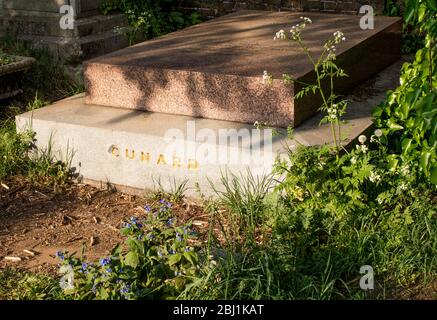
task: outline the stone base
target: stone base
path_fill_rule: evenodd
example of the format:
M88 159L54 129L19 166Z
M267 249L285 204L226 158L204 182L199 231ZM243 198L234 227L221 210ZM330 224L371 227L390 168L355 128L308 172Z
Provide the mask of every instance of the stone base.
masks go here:
M314 114L321 104L320 97L311 95L294 100L294 94L300 91L302 85L284 85L282 78L283 73L291 74L293 78L306 83L314 83L314 72L308 58L297 45L282 41L274 41L273 36L280 29L288 30L292 25L300 22L301 13L253 11L241 11L202 24L124 49L85 63L85 83L88 95L86 103L101 105L248 123L253 124L256 120L277 127L297 126ZM331 37L336 30L343 30L348 40L337 47L338 63L350 76L336 80L336 93L343 94L400 58L402 21L398 18L375 17L375 30L362 30L359 24L360 16L306 13L314 22L302 34L306 44L316 57L322 53L324 42ZM262 83L262 76L265 69L274 77L273 84L269 86Z
M138 111L85 104L83 94L59 102L44 108L23 114L17 117L17 129L22 131L30 128L36 132L37 146L42 149L47 148L50 142L58 159L66 160L73 154L72 165L83 179L103 185L108 183L125 187L126 191L158 188L160 182L164 190L171 192L176 184L188 180L187 196L198 197L197 188L206 196L214 193L212 186L220 189L222 175L228 171L243 176L248 175L248 168L256 178L270 172L272 164L276 157L285 155L288 148L294 149L299 143L307 146L332 143L329 125L318 126L322 115L317 115L307 121L295 131L293 140L286 138L284 130L279 130L280 135L272 138L270 130L256 130L250 125L233 122ZM400 62L382 72L371 82L353 95L346 98L351 101L342 131L346 136L342 144L347 145L354 142L358 136L370 128L372 123L370 115L372 108L385 98L385 91L398 86Z
M60 14L55 12L19 11L19 15L14 15L14 11L6 10L2 24L4 29L13 34L19 39L30 43L35 47L42 47L46 48L57 56L65 60L76 61L80 61L98 56L127 47L129 43L125 35L116 33L115 27L128 27L127 20L123 14L97 15L77 18L72 29L68 29L64 30L60 28Z

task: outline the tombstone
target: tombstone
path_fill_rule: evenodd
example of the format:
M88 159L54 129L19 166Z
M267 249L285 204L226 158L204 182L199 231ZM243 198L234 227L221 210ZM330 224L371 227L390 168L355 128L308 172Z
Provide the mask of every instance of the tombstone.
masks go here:
M299 49L288 43L272 40L276 31L288 28L300 21L301 13L281 12L241 11L88 61L85 65L86 94L66 99L52 105L17 117L18 130L32 129L36 132L37 144L41 149L52 143L61 160L72 159L72 163L84 181L100 184L110 183L130 192L160 187L169 192L177 185L188 179L189 196L198 196L198 190L207 195L214 194L214 188L220 188L223 177L230 173L258 178L270 173L274 162L279 157L286 157L287 151L299 145L319 145L332 142L328 126L319 127L320 116L317 112L321 98L312 96L302 100L295 100L294 93L301 89L296 85L285 85L282 80L282 73L288 73L301 80L312 81L314 76L311 66ZM304 13L314 21L302 34L317 55L322 44L337 30L344 31L348 40L337 47L338 61L350 76L337 82L339 91L345 95L355 86L381 72L386 73L363 101L351 103L348 113L348 122L342 127L348 136L343 142L346 146L371 127L370 110L384 98L385 91L396 86L397 69L384 70L400 58L401 32L402 23L400 18L375 17L375 30L361 30L359 24L360 16L311 13ZM268 129L255 129L253 123L257 121L275 127L279 135ZM273 76L273 84L264 84L262 78L265 69ZM296 127L293 141L287 138L285 128L290 125ZM393 81L384 82L387 73L393 76Z
M47 48L57 56L67 61L79 61L107 53L127 46L128 42L125 36L115 32L115 27L123 27L127 26L126 18L121 14L100 15L99 8L104 1L100 0L14 0L2 0L3 17L0 16L0 21L4 29L16 35L19 39L30 42L35 46ZM71 12L75 22L71 28L60 27L60 23L63 16ZM74 9L61 15L60 10L65 4Z

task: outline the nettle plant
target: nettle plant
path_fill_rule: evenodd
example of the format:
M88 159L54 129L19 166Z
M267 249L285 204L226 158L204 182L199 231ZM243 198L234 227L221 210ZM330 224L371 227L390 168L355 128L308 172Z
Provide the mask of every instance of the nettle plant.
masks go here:
M347 101L342 99L335 93L334 86L335 78L346 77L345 71L336 64L336 46L347 39L341 31L336 31L331 38L324 43L322 52L318 59L314 59L313 54L305 44L302 35L302 31L310 24L312 24L312 20L307 17L300 17L301 22L293 26L288 33L283 30L278 31L274 38L275 40L290 41L296 42L307 56L314 69L316 77L316 83L310 84L294 79L291 75L285 74L283 76L284 81L289 84L295 82L300 83L305 87L294 96L298 99L310 94L319 94L322 100L322 104L319 110L325 115L321 122L330 124L332 136L337 154L341 147L341 129L342 117L346 113ZM269 79L269 75L265 71L264 76L265 80Z
M178 226L176 219L172 213L172 204L164 200L160 200L157 206L145 206L146 217L132 217L124 225L122 232L127 238L124 246L118 245L113 249L110 256L100 259L98 263L91 263L78 258L73 254L58 252L57 256L62 260L62 269L69 268L73 270L72 288L66 288L65 293L77 299L133 299L150 298L169 299L177 297L198 274L199 270L199 258L194 248L188 244L197 237L196 231L191 228L190 224Z

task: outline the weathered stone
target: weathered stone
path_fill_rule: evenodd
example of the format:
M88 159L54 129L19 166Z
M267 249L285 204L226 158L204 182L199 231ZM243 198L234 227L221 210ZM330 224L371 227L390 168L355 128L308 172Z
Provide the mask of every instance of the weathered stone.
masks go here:
M280 127L297 126L314 114L321 104L321 97L310 95L295 101L293 95L303 87L297 82L313 83L315 79L313 68L304 52L294 44L282 41L273 41L273 35L280 29L288 30L292 25L298 23L301 14L285 12L241 11L181 31L100 57L85 64L85 81L87 93L86 103L101 105L249 123L257 121ZM360 16L307 13L313 22L302 34L305 42L316 58L322 53L324 43L337 30L343 31L348 39L337 47L338 63L350 77L336 79L336 92L342 94L400 58L401 34L401 22L399 18L375 17L375 30L362 30L359 24ZM262 83L262 74L265 69L275 78L270 86ZM285 85L282 79L284 73L290 74L297 80L295 85Z
M123 48L129 45L126 35L116 34L115 27L128 27L127 18L122 14L99 15L98 10L103 1L99 0L92 1L78 0L55 0L51 1L39 0L30 2L26 0L3 0L4 13L2 18L0 15L0 32L4 29L36 47L45 47L64 60L78 61L90 58ZM60 9L62 5L71 5L74 9L75 18L72 28L61 28L60 23L62 15Z

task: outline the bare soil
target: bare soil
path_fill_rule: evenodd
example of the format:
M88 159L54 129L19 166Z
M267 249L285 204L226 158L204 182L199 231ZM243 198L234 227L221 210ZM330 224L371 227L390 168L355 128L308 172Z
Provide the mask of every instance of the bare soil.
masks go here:
M55 193L51 188L31 186L19 179L12 181L4 182L0 186L0 268L13 267L40 273L56 274L59 261L54 255L60 250L81 253L84 248L86 256L89 261L93 261L108 254L117 243L123 240L120 231L121 224L133 216L140 216L145 214L143 207L147 204L153 204L153 200L142 197L129 195L106 189L99 189L83 184L71 184L64 188L61 193ZM205 216L199 207L192 203L186 201L175 205L174 213L180 221L186 221L196 216ZM194 223L200 226L208 224L197 217ZM5 257L21 258L21 261L5 260Z

